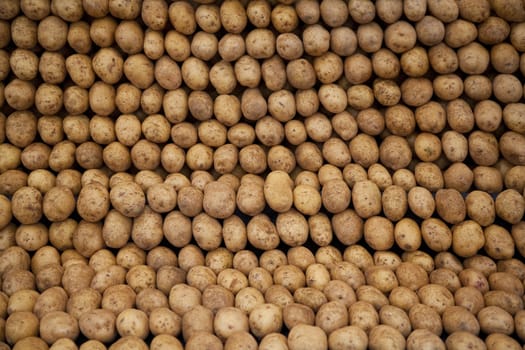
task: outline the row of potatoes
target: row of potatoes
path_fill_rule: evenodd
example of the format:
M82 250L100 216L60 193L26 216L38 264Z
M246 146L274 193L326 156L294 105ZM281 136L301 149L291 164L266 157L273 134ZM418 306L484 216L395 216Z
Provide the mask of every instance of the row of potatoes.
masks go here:
M87 258L74 249L65 249L62 253L52 246L43 246L31 256L21 247L13 246L4 250L0 257L0 267L3 278L0 306L2 340L18 349L35 348L72 349L126 349L132 346L147 350L146 340L162 349L182 349L182 340L186 349L236 349L241 345L246 349L304 349L306 345L315 349L364 349L368 348L419 349L425 346L454 349L497 349L501 348L521 349L516 337L525 338L525 312L523 308L525 266L519 258L493 259L479 254L462 260L445 249L434 257L421 251L405 252L400 256L391 251L376 251L372 256L363 245L350 245L343 253L334 246L321 247L315 253L303 246L291 248L287 253L277 249L266 251L259 258L253 251L242 249L235 253L223 247L206 252L192 244L185 245L178 254L166 247L155 247L147 253L136 245L128 243L114 254L109 249L100 249Z
M247 243L256 249L267 250L275 249L282 243L292 247L304 245L309 239L319 246L326 246L334 240L345 245L351 245L364 240L370 248L378 251L391 249L395 245L405 251L413 251L423 247L438 251L450 249L460 257L471 257L483 248L488 256L498 259L514 257L515 251L523 254L525 245L521 227L525 206L523 196L516 190L508 189L498 194L494 200L487 192L473 191L464 198L456 189L438 189L434 197L428 189L418 186L406 189L398 185L389 185L382 192L375 182L366 179L355 182L351 189L342 178L331 179L321 186L307 181L318 179L313 176L297 178L305 181L295 184L288 174L282 171L270 172L265 181L256 176L245 175L240 181L234 177L224 177L216 181L205 172L191 184L185 176L169 177L164 183L157 177L149 177L150 183L140 184L127 177L112 177L111 190L99 182L84 183L76 196L69 187L61 185L54 186L43 194L36 188L24 185L14 191L11 198L0 195L0 225L6 244L13 243L29 251L35 251L48 243L53 226L65 223L76 213L87 227L94 227L75 234L80 240L75 248L88 257L99 249L121 247L130 239L142 249L150 250L166 240L173 246L180 248L194 240L203 250L213 250L224 244L231 250L244 249ZM267 213L268 208L275 213L272 219ZM51 226L47 227L41 222L47 219ZM12 224L14 218L21 226ZM67 241L70 237L63 236L61 240Z

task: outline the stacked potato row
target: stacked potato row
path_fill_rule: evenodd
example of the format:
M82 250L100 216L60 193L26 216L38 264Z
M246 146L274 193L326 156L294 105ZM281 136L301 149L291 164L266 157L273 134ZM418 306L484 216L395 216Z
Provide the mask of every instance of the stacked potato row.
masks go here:
M525 0L223 0L0 0L0 349L214 349L308 350L377 349L520 349L525 339L524 281L525 277L525 111L523 78L525 74Z

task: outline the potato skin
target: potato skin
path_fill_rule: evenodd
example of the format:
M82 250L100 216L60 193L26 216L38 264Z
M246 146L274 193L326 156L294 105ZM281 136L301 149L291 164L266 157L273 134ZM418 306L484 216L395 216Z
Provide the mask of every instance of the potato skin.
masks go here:
M477 317L479 321L481 330L488 334L497 333L501 333L509 335L514 332L514 326L513 317L506 311L496 306L487 306L478 312Z
M328 338L328 345L330 349L339 350L345 349L349 346L351 349L362 350L366 349L368 345L368 338L365 332L360 328L356 326L351 325L337 329L330 334Z
M219 182L211 182L204 187L203 207L204 211L213 217L220 219L224 219L230 216L234 213L236 207L235 194L234 190L226 184Z
M469 257L475 255L479 249L481 249L485 243L485 239L482 228L476 222L471 220L467 220L453 227L452 238L452 248L454 252L458 255L462 257Z
M89 184L83 187L79 194L77 201L77 210L80 216L85 220L91 222L96 222L104 218L109 210L110 201L109 194L106 188L100 184L92 183L94 184Z
M457 224L463 221L466 215L466 206L462 196L457 190L453 189L441 189L436 192L435 198L436 204L436 208L437 212L444 221L450 224Z
M264 195L267 203L272 209L278 212L285 212L289 210L293 204L292 181L288 174L284 171L276 170L267 175L264 185Z
M499 145L501 153L506 160L513 164L518 165L525 165L525 154L523 150L523 145L525 145L525 136L514 131L508 131L502 135L499 140Z
M444 343L442 339L435 334L426 329L416 329L408 336L406 341L408 350L413 350L425 348L430 348L438 350L445 350L446 348Z
M314 350L322 350L328 348L328 342L326 333L320 328L315 326L307 325L303 324L299 324L292 328L288 336L288 345L290 350L298 350L308 348Z
M445 342L447 349L454 350L458 350L468 348L478 350L482 350L486 349L486 346L482 339L468 332L463 331L459 331L451 334L447 337Z
M352 202L355 210L360 217L365 219L375 215L378 215L381 211L382 206L381 201L381 195L378 186L371 181L367 180L366 181L362 181L355 183L353 189Z

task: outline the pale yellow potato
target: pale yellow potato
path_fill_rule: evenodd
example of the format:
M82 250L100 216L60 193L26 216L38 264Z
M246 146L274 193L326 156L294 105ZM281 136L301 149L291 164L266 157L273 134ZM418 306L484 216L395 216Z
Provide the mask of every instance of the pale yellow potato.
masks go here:
M427 219L431 217L435 209L435 202L430 191L424 187L416 186L411 189L408 193L408 205L411 211L420 218Z
M435 334L425 329L416 329L410 333L406 340L407 349L412 350L420 349L426 347L430 347L434 349L444 350L446 347L444 341L439 337Z
M226 339L234 333L240 331L249 331L249 320L247 315L242 311L233 307L223 307L217 311L213 323L214 331L217 336L222 339Z
M256 337L261 338L269 334L274 333L279 333L281 329L283 322L283 313L281 309L277 306L273 304L262 304L257 306L250 312L249 316L249 320L250 330Z
M316 326L300 324L292 328L288 336L288 345L290 350L301 350L299 349L309 348L313 350L320 350L328 348L328 342L326 333L320 328Z
M77 320L67 313L63 311L56 311L45 314L40 320L40 337L49 344L54 344L58 339L67 338L75 341L80 332Z

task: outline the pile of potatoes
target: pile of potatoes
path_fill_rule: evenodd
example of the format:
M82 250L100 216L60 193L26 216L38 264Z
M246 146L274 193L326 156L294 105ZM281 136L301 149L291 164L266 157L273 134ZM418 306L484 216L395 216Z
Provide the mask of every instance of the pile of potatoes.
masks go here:
M0 0L0 350L212 350L521 349L525 339L525 0Z

